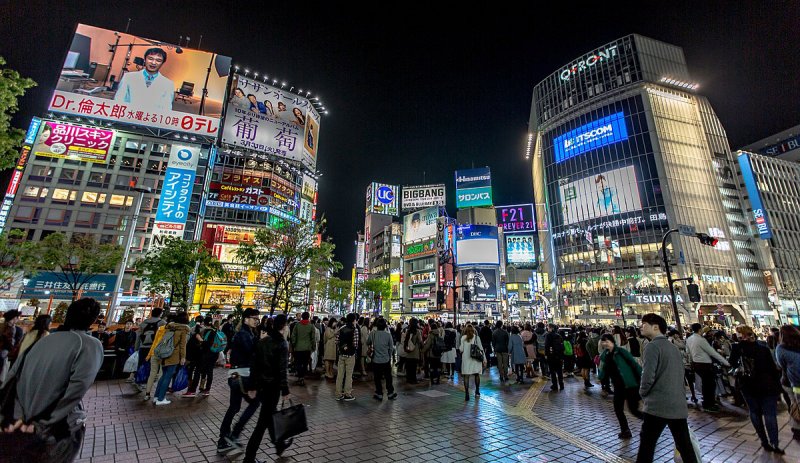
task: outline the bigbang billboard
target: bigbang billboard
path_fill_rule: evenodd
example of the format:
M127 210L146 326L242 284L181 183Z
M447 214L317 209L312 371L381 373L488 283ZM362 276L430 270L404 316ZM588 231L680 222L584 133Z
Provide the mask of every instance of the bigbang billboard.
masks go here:
M217 136L231 58L213 53L185 48L155 40L87 25L79 24L62 67L60 76L49 105L51 111L142 126L175 130L205 136Z

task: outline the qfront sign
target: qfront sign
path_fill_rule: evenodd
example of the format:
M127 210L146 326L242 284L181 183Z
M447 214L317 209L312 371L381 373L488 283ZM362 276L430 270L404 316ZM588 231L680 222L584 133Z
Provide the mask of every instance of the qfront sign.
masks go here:
M579 60L572 65L560 72L560 79L563 81L570 81L574 76L590 69L599 63L605 62L614 58L618 55L617 50L617 46L613 45L599 51Z
M598 119L568 132L554 139L555 161L558 163L592 150L628 139L628 134L623 112L619 112L609 116Z

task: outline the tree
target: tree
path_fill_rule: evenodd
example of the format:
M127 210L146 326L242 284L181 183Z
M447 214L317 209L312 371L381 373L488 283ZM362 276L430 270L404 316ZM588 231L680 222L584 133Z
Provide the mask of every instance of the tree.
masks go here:
M35 257L37 253L35 243L25 240L25 233L20 230L12 230L0 233L0 281L11 279L18 275L19 271L31 271L35 266Z
M19 148L26 131L11 127L11 117L18 109L18 99L24 95L27 90L37 84L31 79L22 77L16 70L2 68L7 62L0 56L0 171L14 166L19 154Z
M328 240L317 240L323 232L324 219L319 223L297 223L287 222L280 228L264 228L257 230L252 243L241 243L235 253L238 262L249 267L260 271L266 278L270 292L270 315L273 315L280 302L286 302L283 312L287 313L297 293L298 280L304 279L313 272L332 272L341 268L341 264L334 260L335 245Z
M52 271L57 279L66 285L71 292L74 301L83 287L99 275L114 272L122 259L123 251L121 247L115 244L99 244L90 237L83 235L74 235L69 241L64 234L54 233L49 235L37 244L34 249L35 255L34 271Z
M210 254L202 241L185 241L179 238L167 237L162 246L151 250L136 262L136 274L144 279L151 290L163 294L168 294L170 299L170 306L179 306L185 310L192 303L188 299L192 283L204 283L216 278L223 278L226 274L224 268L217 258ZM197 267L196 281L191 283L190 278L195 272Z
M374 278L366 280L363 285L364 291L368 292L372 297L373 304L379 300L382 301L381 313L384 317L388 317L389 308L391 307L391 285L389 277L383 277L381 278Z
M64 322L66 312L68 308L68 304L64 302L60 302L56 307L53 314L52 318L52 322L60 324Z

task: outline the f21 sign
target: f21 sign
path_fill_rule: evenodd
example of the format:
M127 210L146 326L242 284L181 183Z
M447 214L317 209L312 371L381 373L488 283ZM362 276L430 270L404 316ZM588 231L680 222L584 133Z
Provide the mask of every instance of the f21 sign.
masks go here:
M504 233L516 233L531 232L536 230L535 223L533 204L517 204L519 205L496 206L497 222L503 229Z

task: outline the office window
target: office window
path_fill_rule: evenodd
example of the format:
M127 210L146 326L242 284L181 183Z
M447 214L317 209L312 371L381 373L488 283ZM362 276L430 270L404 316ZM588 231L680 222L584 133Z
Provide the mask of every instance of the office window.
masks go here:
M133 197L122 195L111 195L110 202L109 200L110 207L115 207L119 208L124 207L130 207L133 202Z
M50 166L34 164L30 175L28 180L39 181L47 181L51 180L54 172L54 168Z
M21 200L26 201L32 201L43 202L46 198L50 189L46 187L27 186L23 191Z
M37 224L41 213L42 208L34 207L23 206L18 208L17 212L14 218L14 222L26 223Z
M104 172L91 172L87 182L87 186L92 186L104 188L108 187L109 181L111 175Z
M53 203L68 204L74 204L77 197L77 191L75 190L57 188L53 190L52 201Z
M100 213L83 211L78 212L76 219L75 227L80 228L96 228L100 218Z
M72 211L69 211L57 209L49 209L46 216L45 223L48 225L67 226L69 222Z
M80 184L83 175L83 171L72 169L62 168L59 178L58 183L65 184Z
M90 207L94 206L101 207L105 202L107 196L105 193L91 192L82 192L81 205Z

